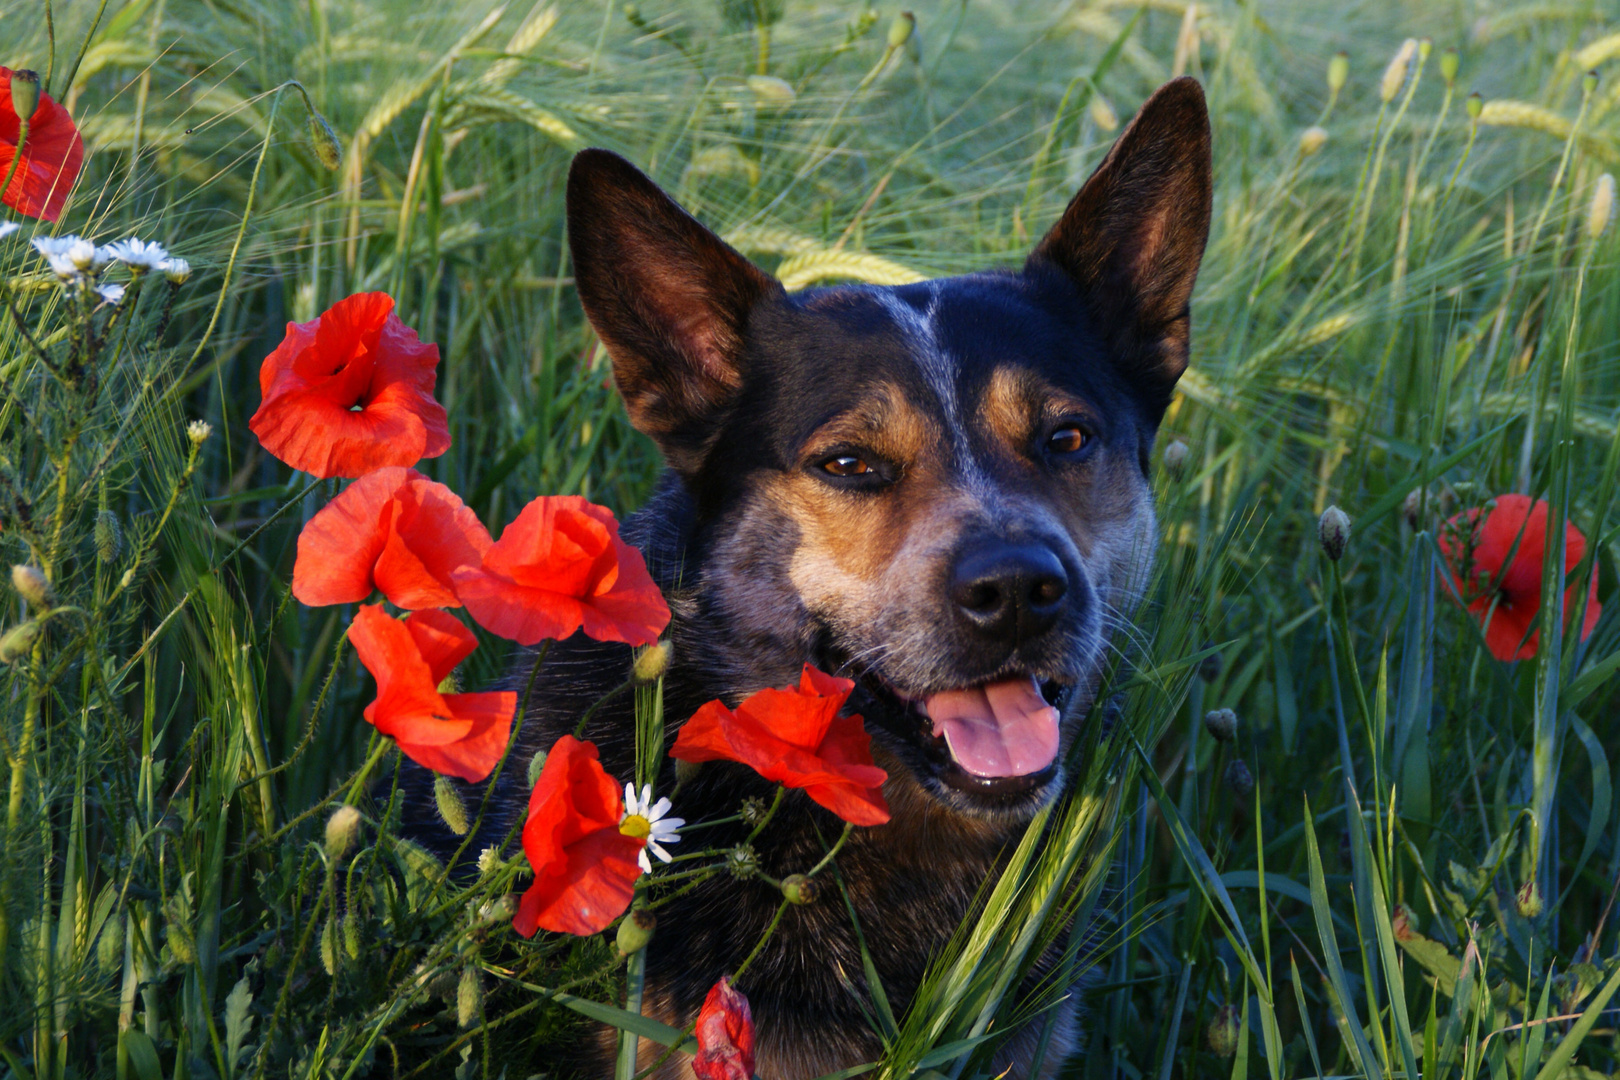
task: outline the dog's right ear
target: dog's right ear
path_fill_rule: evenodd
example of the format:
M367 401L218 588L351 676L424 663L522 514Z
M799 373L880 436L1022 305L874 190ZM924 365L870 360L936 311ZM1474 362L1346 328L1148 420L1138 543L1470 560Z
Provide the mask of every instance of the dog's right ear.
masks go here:
M568 234L578 294L589 321L612 357L614 377L633 424L656 441L673 467L682 472L695 471L742 379L742 342L749 311L761 300L782 293L782 286L693 218L625 158L603 149L586 149L574 157L567 184Z

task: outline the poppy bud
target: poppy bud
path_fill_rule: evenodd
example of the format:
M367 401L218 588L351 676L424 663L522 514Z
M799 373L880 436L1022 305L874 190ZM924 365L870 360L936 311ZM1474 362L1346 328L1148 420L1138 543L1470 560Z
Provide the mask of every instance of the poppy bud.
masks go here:
M189 423L187 427L187 437L193 447L200 448L212 434L212 425L205 421L197 420Z
M677 760L675 768L676 783L678 787L688 783L697 776L702 767L702 763Z
M360 823L360 813L354 806L342 805L328 819L325 829L325 849L328 856L334 862L340 860L350 847Z
M1441 73L1448 87L1454 84L1460 65L1460 56L1458 50L1454 47L1448 47L1442 54L1440 65Z
M780 78L763 75L752 75L747 78L746 82L758 105L769 108L784 108L793 104L796 99L796 93L790 83Z
M339 967L340 959L337 947L336 934L333 920L329 919L323 926L319 941L319 952L323 968L329 976L336 976Z
M309 132L315 155L322 165L330 171L335 171L341 166L342 150L337 134L327 120L318 112L311 110L308 119Z
M1327 84L1331 95L1337 95L1346 83L1349 69L1349 59L1346 51L1338 51L1330 59L1327 71Z
M468 966L462 969L457 989L457 1016L458 1026L464 1029L472 1027L481 1012L483 996L480 976L476 967Z
M445 823L456 836L464 836L469 832L470 826L466 808L458 792L448 776L436 773L434 783L434 792L438 812Z
M1387 104L1391 102L1404 84L1406 80L1412 59L1417 50L1417 42L1411 38L1407 38L1387 66L1380 83L1379 96L1382 103Z
M533 756L530 761L527 772L527 785L530 789L534 787L543 768L547 757L547 752L539 749Z
M1587 221L1588 235L1595 240L1603 234L1613 217L1616 184L1613 174L1605 172L1597 179L1589 206Z
M342 926L345 951L351 959L358 959L360 955L361 941L360 918L356 915L351 913L344 917Z
M1207 683L1212 683L1220 677L1224 666L1222 655L1218 652L1212 652L1201 660L1198 671L1200 678Z
M1351 533L1351 521L1347 514L1335 505L1327 508L1323 513L1319 522L1319 537L1322 548L1329 559L1334 562L1339 561L1346 549Z
M25 122L32 119L37 109L41 94L40 77L34 70L14 70L11 74L11 98L14 111L19 120Z
M1207 1040L1209 1048L1218 1057L1229 1058L1235 1055L1241 1031L1241 1014L1237 1006L1228 1004L1221 1007L1212 1019L1207 1030Z
M1226 784L1233 793L1240 797L1247 797L1254 789L1254 779L1245 762L1241 759L1234 759L1227 767L1225 775Z
M1542 914L1544 903L1541 892L1536 882L1532 881L1525 884L1517 891L1515 899L1517 913L1526 920L1534 920Z
M1482 114L1484 102L1480 93L1476 91L1471 93L1465 101L1465 108L1471 120L1477 121Z
M652 683L662 676L668 668L672 653L672 647L667 639L645 647L638 652L633 665L633 678L639 683Z
M1207 731L1219 742L1229 743L1235 740L1239 718L1232 709L1222 708L1205 713L1204 722Z
M1299 152L1302 157L1311 157L1318 153L1325 145L1328 140L1328 132L1320 126L1312 126L1305 129L1301 134L1299 142Z
M740 880L753 877L759 870L757 854L750 844L741 844L726 852L726 865L732 876Z
M104 562L111 562L116 560L122 552L123 544L122 532L116 515L112 511L103 509L97 512L94 525L94 544L99 558Z
M28 621L13 627L0 637L0 663L13 664L26 657L33 646L42 629L42 624L37 621Z
M1162 459L1165 469L1173 475L1179 475L1186 463L1190 455L1190 449L1184 441L1177 439L1171 441L1165 448Z
M891 50L897 50L904 46L910 39L915 29L916 20L914 14L909 11L901 11L892 22L887 33L887 47Z
M1433 43L1431 38L1426 37L1418 40L1417 53L1419 60L1425 62L1432 53Z
M1094 92L1088 105L1088 112L1092 120L1101 131L1110 132L1117 130L1119 123L1119 118L1117 113L1110 103L1099 93Z
M710 989L693 1028L699 1050L689 1064L698 1080L743 1080L755 1074L755 1035L750 1007L746 997L723 977Z
M49 582L38 568L30 565L17 564L11 567L11 580L16 591L31 606L37 608L47 608L54 605L55 599L54 591Z
M815 902L820 891L820 886L814 879L802 874L792 874L782 880L781 888L784 898L796 905L807 905Z
M1584 94L1589 96L1596 90L1599 83L1599 73L1595 70L1589 70L1583 77L1583 90Z
M616 935L616 947L620 956L627 957L644 949L652 938L657 925L657 916L651 909L633 908L620 922Z

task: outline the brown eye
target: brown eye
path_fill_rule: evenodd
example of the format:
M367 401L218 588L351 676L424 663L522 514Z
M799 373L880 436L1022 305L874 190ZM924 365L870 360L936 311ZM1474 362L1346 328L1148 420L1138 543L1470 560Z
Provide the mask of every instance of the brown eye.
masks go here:
M821 468L830 475L838 477L849 477L865 475L871 472L871 468L864 460L851 456L845 455L832 458L822 463Z
M1050 452L1060 454L1070 454L1080 451L1087 443L1087 434L1078 425L1066 425L1054 431L1048 440L1047 447Z

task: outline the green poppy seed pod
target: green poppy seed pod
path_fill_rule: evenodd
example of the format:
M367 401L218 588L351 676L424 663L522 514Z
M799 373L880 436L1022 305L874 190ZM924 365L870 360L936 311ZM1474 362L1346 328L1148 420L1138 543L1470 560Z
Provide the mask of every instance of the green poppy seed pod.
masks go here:
M1174 439L1166 446L1162 456L1163 465L1167 471L1174 475L1179 475L1185 466L1190 456L1190 449L1186 443L1179 439Z
M731 875L740 880L748 879L756 875L759 869L757 854L751 845L744 843L726 851L726 866Z
M1517 892L1515 897L1516 909L1519 915L1526 920L1534 920L1542 914L1544 907L1544 900L1540 889L1536 882L1532 881L1522 886Z
M1206 729L1218 742L1229 743L1235 741L1238 725L1238 717L1231 708L1221 708L1206 713L1204 723Z
M677 786L683 785L694 779L702 768L702 763L680 760L676 760L675 773Z
M104 562L116 561L123 549L123 537L117 516L112 511L104 509L97 512L94 525L94 544L98 557Z
M358 810L353 806L343 805L333 812L325 825L325 850L329 858L334 862L340 860L348 850L352 843L360 824L361 816Z
M652 910L643 908L634 908L621 920L616 933L616 948L621 956L627 957L644 949L652 938L657 926L657 916Z
M1477 121L1482 114L1484 102L1481 94L1477 91L1471 93L1465 101L1465 108L1471 120Z
M1328 132L1322 127L1314 125L1305 129L1301 134L1299 142L1299 152L1302 157L1310 157L1320 152L1328 140Z
M435 800L439 814L447 826L456 836L466 836L470 829L470 823L465 805L459 793L448 776L436 773L434 783Z
M633 678L639 683L652 683L662 676L668 668L672 655L672 644L666 639L643 648L636 656L633 666Z
M536 784L547 758L547 751L541 750L535 753L529 763L527 771L527 786L532 790Z
M37 109L41 96L40 77L34 70L13 70L11 80L11 96L13 109L19 120L31 120Z
M1220 1008L1210 1022L1207 1031L1207 1040L1209 1049L1220 1058L1232 1058L1236 1053L1241 1032L1241 1014L1237 1006L1228 1003Z
M915 30L916 20L914 14L909 11L901 11L891 23L887 35L887 47L891 50L901 49L910 39Z
M1453 86L1460 67L1460 55L1456 47L1450 47L1443 51L1440 62L1440 71L1448 87Z
M764 801L756 797L749 797L744 800L740 809L740 815L746 825L757 826L764 820L768 811Z
M1613 175L1606 172L1597 179L1589 205L1587 220L1587 230L1590 237L1595 240L1605 232L1614 215L1616 183Z
M1337 95L1347 82L1349 67L1349 58L1346 51L1338 51L1330 58L1327 70L1327 85L1331 95Z
M1590 70L1583 77L1583 90L1584 94L1589 96L1596 91L1599 83L1599 73L1595 70Z
M1225 780L1229 789L1238 797L1247 797L1254 789L1254 778L1246 763L1241 759L1235 759L1226 767Z
M477 1021L482 1010L483 996L480 974L475 967L467 966L462 971L458 982L456 1002L458 1026L463 1029L471 1028Z
M308 119L309 132L315 155L322 165L330 171L335 171L341 166L342 154L341 144L335 131L327 120L319 113L311 110Z
M42 624L37 621L28 621L13 627L0 637L0 663L13 664L26 658L42 630Z
M1114 132L1119 126L1119 116L1109 101L1099 93L1094 93L1088 105L1088 112L1092 120L1100 130L1107 132Z
M1403 43L1387 67L1380 81L1379 96L1382 103L1387 104L1391 102L1405 83L1413 57L1417 51L1417 41L1409 37Z
M323 926L319 942L319 952L323 968L329 976L335 976L339 968L340 959L337 941L338 936L335 926L334 920L329 919Z
M1319 521L1319 539L1324 552L1331 561L1338 562L1346 550L1351 534L1351 521L1348 515L1335 505L1327 508L1323 513Z
M802 874L792 874L781 881L781 890L785 899L796 905L807 905L815 902L820 892L820 886L814 879Z
M758 105L767 108L785 108L792 105L796 99L796 93L791 84L781 78L763 75L751 75L745 80Z
M1432 53L1433 45L1432 39L1426 37L1418 40L1417 53L1418 58L1421 62L1425 62Z
M16 592L34 608L47 608L54 605L55 595L49 581L38 568L28 565L17 564L12 566L11 579Z

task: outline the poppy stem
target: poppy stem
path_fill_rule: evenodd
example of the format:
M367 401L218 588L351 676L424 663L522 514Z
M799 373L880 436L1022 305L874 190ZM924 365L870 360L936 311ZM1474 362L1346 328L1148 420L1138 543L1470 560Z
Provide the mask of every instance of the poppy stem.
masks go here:
M824 856L809 872L805 875L812 878L830 863L852 833L854 826L854 822L846 822L840 837Z
M749 844L759 835L774 816L783 801L786 790L785 786L779 785L774 800L764 816L757 824L744 843Z
M751 952L731 975L731 980L734 985L739 982L742 975L762 950L773 934L778 925L785 910L791 905L791 901L784 898L781 902L772 920Z
M363 789L371 771L393 747L393 742L374 732L373 738L377 741L372 751L352 782L345 798L346 803L353 805Z
M574 734L575 739L582 739L588 723L598 709L624 691L637 683L633 676L606 693L587 709L575 729Z
M0 183L0 198L8 191L17 172L22 159L26 142L31 124L31 119L26 119L19 117L19 132L11 163L5 177L4 183Z

